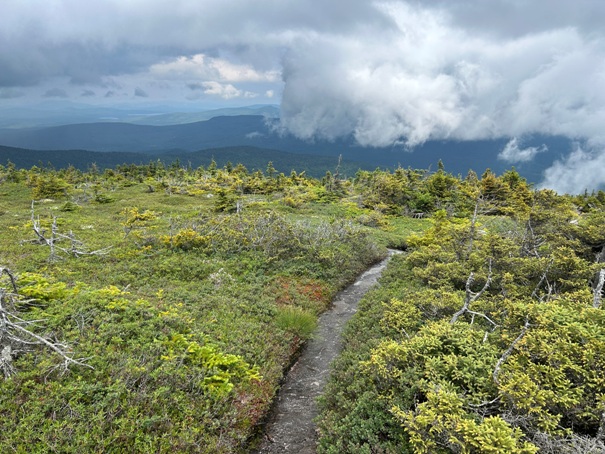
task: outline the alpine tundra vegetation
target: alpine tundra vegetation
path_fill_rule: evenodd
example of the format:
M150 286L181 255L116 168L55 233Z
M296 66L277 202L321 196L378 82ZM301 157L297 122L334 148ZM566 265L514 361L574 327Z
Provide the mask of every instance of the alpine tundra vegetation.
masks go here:
M402 453L605 453L605 319L602 307L605 245L603 192L574 197L559 195L549 190L533 190L512 170L499 177L487 171L479 180L472 173L463 180L451 179L449 203L433 212L428 229L407 239L408 254L394 259L379 288L367 296L345 335L345 350L335 364L332 377L322 401L320 453ZM440 181L444 176L440 170L426 180Z
M328 307L334 295L368 266L385 256L387 246L408 251L393 258L379 285L368 294L345 334L345 349L337 361L321 404L319 451L329 453L462 452L466 453L603 452L605 433L605 319L602 306L605 259L605 192L572 196L532 188L514 169L499 176L491 172L454 176L440 166L437 172L408 169L361 171L349 179L328 171L320 180L295 171L286 176L269 164L266 171L249 172L243 165L192 167L152 162L146 165L124 165L111 169L21 169L9 163L0 167L0 398L1 452L245 452L262 424L286 368L313 332L318 315Z

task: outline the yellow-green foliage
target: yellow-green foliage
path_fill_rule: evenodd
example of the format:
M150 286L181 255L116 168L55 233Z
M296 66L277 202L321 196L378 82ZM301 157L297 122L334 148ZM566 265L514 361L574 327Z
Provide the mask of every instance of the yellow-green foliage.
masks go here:
M481 420L476 420L463 409L463 402L452 389L437 388L433 391L429 391L426 396L427 400L417 406L415 412L403 411L395 405L392 410L393 414L401 421L408 433L415 453L422 454L433 454L455 452L467 454L533 454L538 452L538 448L530 443L522 441L523 434L520 429L514 429L499 417L491 416Z
M52 283L42 275L35 273L22 273L18 276L19 290L21 295L37 300L46 301L63 298L68 293L66 284L62 282L56 282Z
M204 376L199 380L191 385L198 387L202 390L217 396L225 396L231 392L238 381L260 380L259 369L248 365L241 356L220 352L218 347L207 342L202 345L193 339L191 335L175 334L164 343L169 352L161 357L165 361L175 361L182 364L198 366L204 368Z
M136 207L130 207L132 208L125 209L121 212L126 218L123 223L124 227L130 229L144 225L148 222L156 219L157 215L154 211L148 210L141 211Z
M242 450L271 405L271 400L291 356L311 334L319 312L325 309L334 293L386 252L372 241L373 230L348 220L338 220L331 214L342 210L338 202L314 201L321 183L302 174L280 175L249 174L242 166L215 170L170 168L152 162L146 166L124 166L103 172L47 171L11 171L11 178L1 178L2 210L0 217L0 267L9 267L17 278L16 305L2 303L24 321L36 320L33 331L63 344L71 356L94 369L71 364L65 374L61 357L51 349L11 350L14 373L10 380L0 380L0 408L3 418L0 452L172 452L232 453ZM53 215L62 233L74 235L90 251L111 247L106 255L76 257L69 255L53 263L48 263L48 246L34 237L31 222L32 189L41 181L68 182L67 200L35 203L35 215L40 217L41 227L49 235ZM222 188L239 198L242 213L214 213L216 195ZM282 193L292 186L308 201L296 215L281 202ZM58 237L56 247L70 248L70 240ZM0 287L14 291L4 275ZM153 181L152 193L146 181Z
M159 238L166 246L184 250L204 248L209 245L210 239L208 236L204 236L190 228L180 229L174 236L164 235Z
M384 245L409 246L408 257L395 257L383 280L363 304L345 339L346 350L334 369L335 378L325 397L319 452L401 452L451 450L457 452L535 452L535 444L595 437L604 405L605 354L603 308L593 308L592 282L601 265L592 262L602 246L603 196L563 197L549 191L533 191L516 172L456 178L440 167L436 173L406 169L357 173L354 180L344 181L329 173L320 181L294 171L287 177L271 167L250 174L242 165L191 169L154 162L144 166L128 165L102 171L93 166L91 172L1 169L0 266L8 266L18 278L17 317L38 321L35 333L62 341L73 355L95 369L73 365L63 375L60 356L44 349L14 353L15 376L0 383L1 452L182 452L231 453L246 450L246 443L266 413L290 356L312 333L316 319L338 289L385 253ZM70 232L92 251L113 246L107 255L72 257L49 264L47 246L31 237L31 198L68 198L36 204L36 213L47 232L54 215L63 232ZM61 238L56 246L68 247L69 240ZM451 319L470 300L468 310Z
M497 350L495 346L483 341L484 332L464 324L451 324L446 321L429 322L420 328L415 335L397 342L388 340L383 342L375 348L370 359L362 365L374 378L379 386L388 389L390 393L413 393L418 399L436 386L447 386L452 383L459 389L465 389L473 403L478 403L489 397L495 390L490 374L497 359Z
M572 428L598 426L601 415L602 403L597 403L601 400L605 386L605 360L603 356L605 349L605 312L587 305L561 299L544 303L533 310L531 327L516 349L516 353L506 363L501 374L499 389L505 401L509 403L516 413L522 415L545 432L571 432ZM507 338L511 338L514 333L509 333Z
M51 173L47 175L41 175L33 174L30 184L32 187L32 195L34 199L48 199L61 198L67 196L67 193L70 186L67 182Z
M369 320L352 320L358 333L361 325L371 333L363 344L350 334L343 361L335 366L335 379L328 387L334 395L326 397L320 427L322 434L320 453L332 453L330 446L339 446L341 452L507 453L558 452L580 452L583 448L605 450L597 435L602 430L605 381L605 313L601 304L602 294L593 294L597 274L603 263L594 263L604 248L601 223L605 206L593 206L588 214L579 215L569 198L545 190L531 193L512 173L501 179L488 172L479 180L470 179L460 187L479 197L468 219L459 219L444 210L435 211L430 228L424 234L408 237L409 253L391 274L387 269L384 286L359 312ZM386 434L372 422L380 420ZM480 211L498 214L489 218Z

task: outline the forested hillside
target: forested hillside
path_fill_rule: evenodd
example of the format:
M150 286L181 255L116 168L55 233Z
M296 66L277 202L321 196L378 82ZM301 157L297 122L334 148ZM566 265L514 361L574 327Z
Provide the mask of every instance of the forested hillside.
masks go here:
M270 161L278 172L290 173L292 169L317 178L323 176L327 169L332 169L338 165L342 174L352 176L360 169L373 169L374 167L362 163L341 159L337 156L322 156L290 153L279 150L259 148L248 146L240 146L206 149L192 152L175 150L158 153L112 152L97 152L78 149L68 150L36 150L8 147L0 145L0 163L18 168L49 167L60 169L72 166L79 170L86 171L92 169L102 171L120 166L140 165L152 162L166 166L174 165L189 167L209 166L213 161L220 167L241 163L250 171L264 170Z
M266 413L286 367L313 331L318 314L327 308L334 294L391 247L409 250L394 260L380 286L369 296L348 330L346 346L323 400L321 452L537 452L573 452L574 447L600 452L605 429L604 371L605 329L601 299L603 284L605 192L574 197L534 190L514 171L454 177L441 166L436 172L399 168L394 171L363 171L344 179L339 168L318 179L293 171L286 176L269 163L263 171L250 172L242 165L187 167L154 162L147 165L125 165L104 171L0 166L0 374L1 452L246 452Z

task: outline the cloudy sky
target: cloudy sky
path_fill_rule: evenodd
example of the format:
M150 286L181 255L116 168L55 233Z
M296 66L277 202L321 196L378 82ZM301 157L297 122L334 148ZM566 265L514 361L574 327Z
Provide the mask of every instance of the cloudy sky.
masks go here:
M605 2L601 0L433 0L386 1L354 0L0 0L0 104L8 106L55 100L122 106L150 103L197 108L270 103L281 104L283 127L302 138L334 138L352 133L360 144L370 146L400 144L410 147L432 139L466 140L502 137L511 139L500 156L514 165L549 151L541 147L523 148L523 138L536 133L569 136L578 142L573 152L546 171L543 184L565 192L605 184L605 113Z

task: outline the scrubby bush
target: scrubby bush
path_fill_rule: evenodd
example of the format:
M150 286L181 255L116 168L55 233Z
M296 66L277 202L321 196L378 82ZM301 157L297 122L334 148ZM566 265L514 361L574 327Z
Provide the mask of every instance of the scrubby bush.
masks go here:
M404 260L394 261L393 271L386 271L382 290L369 295L352 322L357 331L347 334L347 348L338 362L322 406L320 452L357 452L417 452L436 453L459 452L572 452L571 446L589 446L597 452L603 451L603 398L605 363L605 323L599 277L603 266L599 258L605 249L598 227L601 214L578 215L569 198L547 190L513 196L508 183L487 172L482 179L482 192L467 220L449 216L446 210L437 211L427 232L407 239L410 250ZM491 219L477 215L486 207ZM360 329L368 332L358 340ZM372 421L382 421L382 429Z

